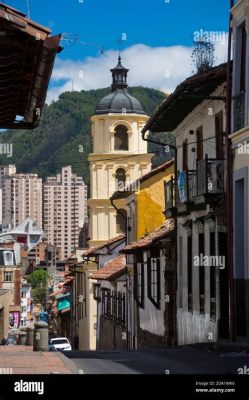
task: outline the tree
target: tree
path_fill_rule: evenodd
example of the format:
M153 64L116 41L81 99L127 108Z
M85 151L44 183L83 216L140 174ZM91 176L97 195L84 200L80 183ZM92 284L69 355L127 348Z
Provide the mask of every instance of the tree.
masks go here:
M32 287L32 289L42 288L46 288L47 287L47 283L49 279L49 275L48 272L42 269L35 269L32 274L27 277L28 284L29 283L30 283Z
M214 62L214 45L208 40L207 40L202 39L195 42L194 51L193 49L192 55L191 57L196 68L196 72L199 73L203 72L207 70L213 66Z
M44 309L46 307L47 293L47 289L44 287L39 287L41 288L36 288L32 289L31 294L32 294L32 298L35 304L41 304Z

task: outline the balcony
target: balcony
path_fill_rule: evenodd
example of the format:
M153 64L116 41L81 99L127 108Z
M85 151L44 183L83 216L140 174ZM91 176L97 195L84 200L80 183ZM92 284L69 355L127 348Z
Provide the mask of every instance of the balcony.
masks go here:
M196 163L196 170L189 170L178 172L178 177L177 181L172 178L169 182L165 182L165 213L166 217L183 216L188 214L192 211L200 209L205 209L207 203L214 205L215 202L220 196L224 194L224 160L210 159L206 155L205 159Z

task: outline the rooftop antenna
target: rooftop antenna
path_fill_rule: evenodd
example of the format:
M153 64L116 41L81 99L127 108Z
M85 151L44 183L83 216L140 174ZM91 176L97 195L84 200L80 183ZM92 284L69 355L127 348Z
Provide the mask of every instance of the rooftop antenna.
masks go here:
M27 16L30 20L30 5L29 0L26 0L27 15Z

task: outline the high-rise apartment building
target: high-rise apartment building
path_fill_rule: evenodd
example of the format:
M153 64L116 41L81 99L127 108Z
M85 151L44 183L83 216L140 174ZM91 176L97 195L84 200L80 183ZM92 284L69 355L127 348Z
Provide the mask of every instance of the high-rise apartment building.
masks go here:
M81 231L87 218L87 187L82 178L72 173L72 166L62 167L62 171L54 177L49 177L47 178L43 188L44 195L43 220L43 228L46 234L46 238L47 242L60 248L61 250L61 259L63 260L69 257L74 249L79 248L79 240Z
M2 185L4 178L4 177L12 175L16 173L16 169L15 165L11 164L9 165L0 165L0 224L2 227L3 221L3 215L2 211L3 207L2 198L3 195L2 190Z
M42 179L36 174L16 174L14 166L8 166L5 170L0 167L0 173L1 175L0 184L2 188L2 216L3 224L10 225L14 227L18 226L25 218L29 216L36 221L37 225L41 228L42 224Z
M16 166L14 164L10 164L8 165L0 165L0 188L2 188L2 184L4 179L4 177L9 176L16 174Z

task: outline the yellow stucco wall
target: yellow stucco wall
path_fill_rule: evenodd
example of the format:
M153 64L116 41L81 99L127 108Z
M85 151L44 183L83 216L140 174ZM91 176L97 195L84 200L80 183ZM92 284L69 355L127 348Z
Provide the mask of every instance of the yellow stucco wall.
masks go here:
M137 240L138 240L145 235L150 233L162 225L165 219L163 212L165 209L164 186L164 181L169 181L174 174L174 165L172 165L164 171L158 173L152 177L141 183L140 190L136 194L136 210L137 232Z

